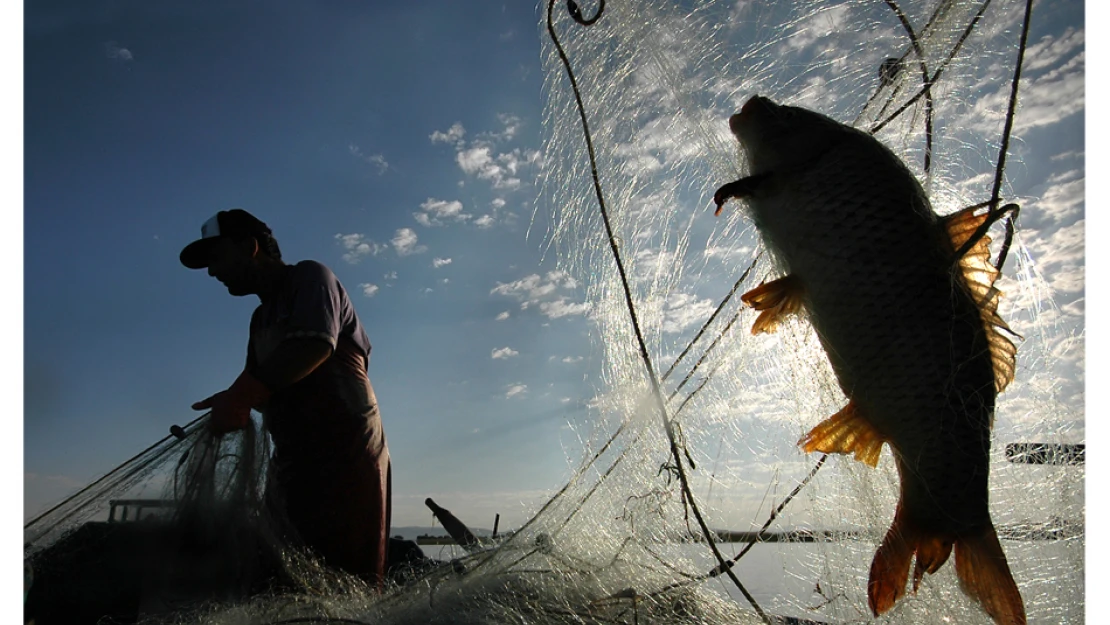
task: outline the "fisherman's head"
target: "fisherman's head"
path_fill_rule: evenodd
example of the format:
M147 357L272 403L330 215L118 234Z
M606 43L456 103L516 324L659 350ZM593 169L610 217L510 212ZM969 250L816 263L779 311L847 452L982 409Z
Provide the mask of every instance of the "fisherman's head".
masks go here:
M207 268L209 274L224 284L233 296L260 294L266 283L266 276L272 268L283 265L280 249L268 226L243 209L232 209L221 211L204 223L201 229L202 237L186 246L180 254L180 260L185 267L192 269Z

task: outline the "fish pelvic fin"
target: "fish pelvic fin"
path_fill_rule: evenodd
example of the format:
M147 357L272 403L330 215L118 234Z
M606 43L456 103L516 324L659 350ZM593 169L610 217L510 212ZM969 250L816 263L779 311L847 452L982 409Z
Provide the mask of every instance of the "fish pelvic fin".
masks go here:
M855 458L873 468L877 466L885 439L860 412L852 400L843 409L820 423L798 442L805 452L810 453L816 451L828 453L854 454Z
M746 305L761 313L754 323L752 329L752 334L771 333L778 329L779 324L789 315L798 313L802 308L804 289L799 279L791 274L787 276L765 283L741 295L741 301Z
M874 616L878 616L890 610L904 595L909 574L910 564L916 550L918 535L917 529L908 522L900 501L893 522L876 553L871 564L868 585L868 604Z
M989 523L980 532L958 538L955 544L955 566L961 589L968 595L976 600L998 625L1026 625L1026 617L1022 598L1015 582L993 525Z
M941 534L924 531L910 521L900 502L892 524L874 557L870 571L868 590L869 605L875 617L891 609L904 594L909 572L911 558L916 555L913 576L913 590L915 594L925 573L933 574L947 561L953 549L954 540Z
M959 271L963 278L963 282L978 308L987 336L994 374L996 392L1001 393L1014 379L1016 367L1016 347L1006 334L1019 337L998 314L998 306L1002 293L994 286L1001 273L990 261L990 237L983 233L972 245L962 257L956 259ZM970 207L944 217L943 222L954 249L959 251L976 233L977 229L991 218L991 211L975 214L980 207Z

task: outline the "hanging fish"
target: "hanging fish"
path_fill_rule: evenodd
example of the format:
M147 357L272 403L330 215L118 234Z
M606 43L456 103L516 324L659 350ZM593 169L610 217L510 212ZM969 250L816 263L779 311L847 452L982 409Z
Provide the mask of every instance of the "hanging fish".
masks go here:
M729 198L746 199L756 226L785 275L744 294L741 301L761 312L751 332L773 332L786 315L804 312L815 329L848 403L798 441L805 451L850 454L874 468L884 443L891 446L900 478L900 496L892 524L872 562L868 587L869 603L874 616L889 611L904 594L912 558L915 593L924 573L936 573L954 550L954 564L963 591L978 601L997 624L1025 624L1024 605L995 531L988 508L989 454L996 396L1013 380L1016 349L997 310L1000 292L993 286L999 275L989 258L989 238L977 230L993 215L970 208L942 218L934 212L920 184L897 156L870 135L803 108L779 105L755 95L728 122L748 156L751 175L721 187L714 196L718 216Z

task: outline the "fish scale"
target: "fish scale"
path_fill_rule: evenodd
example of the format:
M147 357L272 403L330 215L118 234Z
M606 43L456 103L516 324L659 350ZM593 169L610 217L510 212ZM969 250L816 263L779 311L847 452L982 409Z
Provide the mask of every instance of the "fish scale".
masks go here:
M995 270L986 264L989 240L984 235L960 260L955 252L986 217L970 209L943 218L936 215L916 178L892 152L871 136L806 109L782 106L755 95L728 123L748 154L751 176L723 186L713 197L719 209L731 197L744 198L756 226L785 276L746 293L741 299L761 312L752 332L771 332L787 314L802 313L813 325L848 403L841 411L819 424L801 442L807 451L852 454L874 467L884 442L891 447L900 478L900 495L893 523L872 563L867 595L875 616L889 610L904 593L914 556L914 590L923 574L936 572L952 551L961 586L999 623L1025 623L1024 607L990 518L988 485L990 438L996 395L1013 376L1013 345L997 332L1006 325L996 316Z

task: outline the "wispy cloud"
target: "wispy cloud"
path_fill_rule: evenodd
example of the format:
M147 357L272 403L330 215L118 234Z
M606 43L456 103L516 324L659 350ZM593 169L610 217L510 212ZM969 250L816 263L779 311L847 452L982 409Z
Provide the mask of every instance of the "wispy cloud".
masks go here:
M1055 38L1050 35L1042 37L1040 41L1027 47L1023 69L1030 71L1035 71L1055 65L1078 48L1083 47L1085 38L1084 30L1070 27L1059 37Z
M1065 57L1082 44L1082 30L1064 37L1058 42L1042 40L1046 55L1037 62L1036 69L1042 70L1052 68L1045 72L1029 71L1021 81L1020 88L1021 98L1014 122L1014 132L1019 134L1032 128L1051 125L1083 110L1085 106L1085 52L1081 49L1065 61ZM1010 86L1005 84L975 101L972 107L957 121L960 126L987 135L996 134L1002 126L1010 94Z
M450 264L453 262L451 258L434 258L432 264L434 268L439 268Z
M514 384L509 387L505 395L505 399L509 399L515 396L522 395L527 393L528 388L526 384Z
M507 359L519 355L519 352L507 346L506 347L494 349L491 352L491 359Z
M433 144L438 143L449 143L457 145L461 143L466 133L464 126L459 122L455 122L446 132L436 131L429 136Z
M370 283L363 283L358 285L366 297L372 297L379 291L379 287L377 285Z
M388 249L387 245L377 243L368 239L362 234L355 233L353 234L336 234L335 237L339 245L346 250L342 258L347 262L351 264L356 264L364 257L372 255L375 256Z
M710 299L699 299L694 295L683 293L673 293L667 298L664 308L663 333L676 333L681 332L696 324L703 323L713 312L716 308L716 304Z
M592 308L588 302L574 303L564 291L576 289L578 284L571 276L561 271L552 271L541 277L539 274L533 274L519 280L508 283L499 283L490 291L491 295L510 296L521 302L520 310L538 309L541 314L551 319L588 313Z
M127 62L132 61L134 58L132 53L128 48L120 47L114 42L110 42L105 45L106 55L107 53L108 58L116 59Z
M542 277L538 274L533 274L519 280L508 283L498 282L496 287L491 290L491 294L512 295L521 296L525 299L536 300L555 291L560 288L577 288L577 282L565 272L553 271Z
M394 249L399 256L405 256L420 253L427 251L427 247L423 245L418 245L418 238L416 232L409 228L403 228L397 230L391 242Z
M510 316L510 312L508 311L503 311L502 313L498 314L496 318L494 319L497 321L502 321L507 320Z
M462 212L463 208L462 203L456 200L452 201L446 201L433 198L429 198L420 205L420 212L414 213L415 220L425 227L444 226L446 221L464 222L470 219L472 215Z
M499 130L479 134L473 141L465 140L466 130L457 122L446 132L436 131L430 137L433 143L450 143L456 146L456 163L465 174L487 182L496 190L509 192L523 187L521 175L525 167L539 162L541 158L540 151L516 149L502 150L497 147L516 138L522 125L520 118L509 114L498 114L501 125ZM481 227L487 227L497 215L490 215L488 219L482 219Z
M349 146L349 152L354 156L376 167L379 175L384 174L390 167L384 156L380 154L374 154L368 155L363 153L357 145L351 143Z
M1085 198L1085 181L1082 170L1071 170L1054 176L1048 180L1050 184L1036 201L1033 210L1034 214L1050 218L1057 223L1070 221L1082 215Z
M1072 224L1052 230L1047 234L1027 228L1024 233L1029 249L1040 266L1041 272L1049 279L1049 283L1053 290L1059 293L1075 295L1084 290L1085 232L1085 220L1081 219Z
M517 159L515 154L504 154L494 157L489 146L482 146L467 149L459 152L456 157L456 161L461 169L467 174L476 176L481 179L490 181L495 189L515 189L520 187L521 183L520 179L511 175L511 171L515 171ZM503 158L514 167L508 168L500 164Z
M568 316L577 315L583 315L591 310L591 306L588 302L578 303L572 303L566 297L562 297L552 302L540 302L539 307L542 314L552 319Z
M520 118L514 115L499 113L498 118L502 125L500 131L483 133L479 138L488 139L495 142L502 142L509 141L515 138L522 124Z

